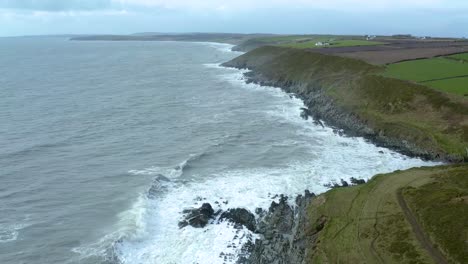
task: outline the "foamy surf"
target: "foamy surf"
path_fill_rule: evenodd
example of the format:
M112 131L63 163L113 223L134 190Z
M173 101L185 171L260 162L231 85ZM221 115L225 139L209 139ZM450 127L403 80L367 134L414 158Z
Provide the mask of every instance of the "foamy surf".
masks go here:
M162 190L158 184L159 196L145 196L145 203L138 202L138 206L144 206L144 213L134 220L138 223L133 234L125 237L115 245L115 254L121 263L235 263L240 255L242 246L248 241L256 239L254 234L245 229L237 230L226 222L220 223L213 222L203 229L188 227L180 229L177 224L182 218L182 211L187 208L198 207L207 202L214 206L215 210L226 210L230 208L245 208L253 212L258 208L267 209L277 193L293 197L302 193L307 189L317 194L322 193L327 190L324 184L343 179L348 180L352 177L359 179L368 179L377 174L406 169L413 167L438 165L434 162L426 162L416 158L410 158L392 151L372 145L361 138L340 137L331 128L318 126L300 117L300 108L305 106L302 101L276 88L259 86L255 84L246 84L243 75L244 71L223 68L216 64L205 65L218 70L220 78L256 96L269 95L278 98L277 103L259 109L257 114L288 125L304 138L304 142L299 142L306 146L311 158L306 162L294 162L280 168L260 167L256 168L226 171L209 175L197 180L181 181L172 175L180 175L187 162L182 162L182 170L175 173L170 169L153 168L145 169L142 173L161 174L171 182ZM280 147L297 142L290 142L286 140L271 147ZM139 175L136 169L132 174Z
M23 226L25 225L18 224L20 225L14 225L4 226L0 225L0 243L6 243L14 241L18 239L19 231L20 230L25 227Z

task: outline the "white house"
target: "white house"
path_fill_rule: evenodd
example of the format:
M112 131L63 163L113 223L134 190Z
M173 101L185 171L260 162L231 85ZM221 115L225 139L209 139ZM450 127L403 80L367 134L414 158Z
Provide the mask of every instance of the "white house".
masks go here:
M318 42L314 45L317 46L328 46L331 44L327 42Z

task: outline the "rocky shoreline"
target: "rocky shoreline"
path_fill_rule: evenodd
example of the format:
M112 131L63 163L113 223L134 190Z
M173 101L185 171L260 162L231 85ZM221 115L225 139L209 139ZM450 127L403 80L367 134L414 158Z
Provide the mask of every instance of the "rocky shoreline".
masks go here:
M325 216L319 217L316 223L311 223L307 213L307 209L316 196L306 191L304 195L299 195L295 201L295 206L288 205L288 197L281 196L279 203L273 202L267 212L259 218L254 232L260 235L260 238L244 246L243 253L237 263L258 264L309 263L313 256L313 252L317 245L319 232L324 228L327 220ZM438 153L432 153L408 141L386 136L382 131L375 130L351 111L339 106L332 97L327 94L321 85L312 83L304 83L287 79L271 79L243 61L237 61L235 59L221 66L242 69L251 70L244 74L247 83L253 83L264 86L277 87L301 99L307 107L302 109L302 117L306 119L311 117L316 124L324 126L322 121L333 128L340 134L351 136L363 137L376 145L390 149L411 157L418 157L425 160L436 160L453 161L451 156L442 156Z
M362 137L378 146L387 148L408 156L428 160L458 163L468 160L468 147L463 147L465 128L458 122L464 118L464 110L467 106L464 102L429 89L406 82L378 76L379 68L360 61L318 54L306 51L275 47L263 47L247 53L222 64L222 66L250 71L244 74L247 83L279 88L302 99L306 107L305 114L310 116L320 125L322 120L329 126L348 136ZM426 115L437 110L437 115ZM457 140L461 144L454 144Z
M239 264L258 264L307 263L307 259L311 256L313 250L319 233L325 225L326 219L325 217L320 218L316 223L310 223L308 216L307 209L316 196L312 193L306 190L304 195L298 195L293 202L287 196L280 195L278 202L273 201L267 211L260 208L256 209L257 219L252 212L242 208L236 208L221 212L222 211L215 212L209 203L205 203L199 208L195 208L184 210L184 218L179 223L179 228L184 228L189 225L196 228L203 228L209 224L216 224L224 221L228 221L237 229L246 228L260 237L254 241L251 236L247 243L242 246L237 262ZM233 257L223 253L219 256L227 260Z
M247 83L252 83L264 86L277 87L288 93L292 94L302 100L307 108L303 109L303 113L311 117L314 121L321 125L323 120L328 126L333 128L340 134L353 137L362 137L378 146L390 149L410 157L417 157L426 160L440 160L451 161L451 157L442 157L435 153L431 153L415 145L408 141L404 141L386 136L383 132L374 130L356 115L337 105L334 99L327 95L320 86L312 87L308 85L308 89L302 89L308 84L297 83L290 80L276 81L271 80L259 73L243 65L228 62L222 65L226 67L232 67L238 69L245 69L252 70L244 74Z
M257 264L310 263L319 242L318 239L320 232L325 226L328 220L326 216L321 216L310 219L308 209L312 203L320 204L325 202L323 195L318 197L306 190L304 195L297 196L293 202L287 197L281 195L278 202L273 202L268 210L257 209L255 213L258 217L256 218L253 213L241 208L231 209L224 212L214 212L209 204L185 212L185 219L178 224L182 228L188 225L195 227L203 227L209 223L216 223L216 221L230 221L236 229L246 228L258 236L255 241L251 238L244 244L238 257L237 264ZM306 107L302 109L302 117L306 119L311 117L316 124L323 126L322 120L338 133L350 136L363 137L376 145L390 149L411 157L417 157L427 160L441 160L451 162L461 162L460 158L439 150L422 146L404 137L396 137L374 126L371 121L363 119L351 110L339 104L327 91L322 82L308 81L288 77L288 75L274 75L274 66L265 66L268 62L268 58L259 56L252 59L235 59L221 65L225 67L251 70L244 74L247 83L253 83L264 86L278 87L288 93L301 99ZM222 255L226 260L234 256Z

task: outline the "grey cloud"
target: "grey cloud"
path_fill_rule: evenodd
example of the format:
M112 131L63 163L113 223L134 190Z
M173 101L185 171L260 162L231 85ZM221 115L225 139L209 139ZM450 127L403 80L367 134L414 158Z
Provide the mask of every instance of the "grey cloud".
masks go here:
M52 12L61 11L71 11L75 10L80 11L99 10L112 8L112 0L0 0L0 8L11 9L29 10L38 11L48 11Z

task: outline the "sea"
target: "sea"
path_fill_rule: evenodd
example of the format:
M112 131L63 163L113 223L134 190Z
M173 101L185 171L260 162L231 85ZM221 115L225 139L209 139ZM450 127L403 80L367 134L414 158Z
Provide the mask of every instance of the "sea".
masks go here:
M237 230L227 222L208 224L205 228L179 227L183 211L209 202L216 210L244 208L254 212L257 207L267 209L279 193L293 198L307 189L317 194L325 192L327 183L355 178L368 180L376 174L435 164L402 155L374 145L361 138L343 136L330 126L323 127L300 117L302 101L278 88L246 83L243 74L247 71L221 67L222 63L243 54L232 50L228 44L177 42L81 42L55 37L0 38L0 264L107 263L168 264L200 264L235 263L243 244L258 237L247 229Z

